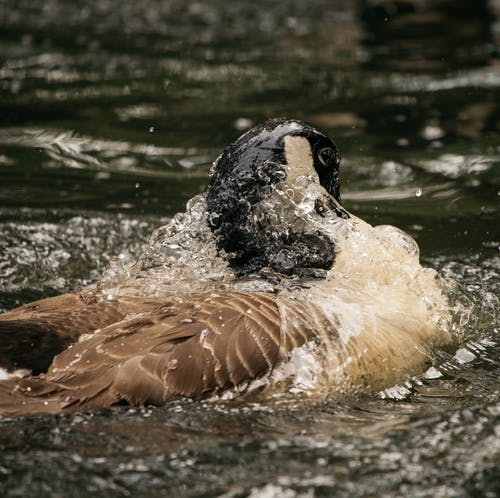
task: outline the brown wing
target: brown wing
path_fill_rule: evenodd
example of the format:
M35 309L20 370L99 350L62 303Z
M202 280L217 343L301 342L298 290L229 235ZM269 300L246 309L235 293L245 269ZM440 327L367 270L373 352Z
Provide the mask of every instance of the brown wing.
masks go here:
M277 295L262 293L227 293L220 295L199 296L196 300L178 305L162 307L140 318L125 321L108 327L75 345L58 356L45 376L20 381L15 396L24 396L22 410L31 412L64 411L108 406L123 401L136 405L145 403L160 404L179 396L196 396L238 385L262 376L280 362L289 351L312 337L313 332L297 325L283 330ZM21 409L5 407L4 397L0 392L0 413ZM300 314L292 311L289 318L300 320Z
M56 355L64 350L82 335L122 320L129 313L150 310L158 305L157 301L126 297L119 299L96 299L95 288L91 287L77 293L70 293L30 303L0 315L0 367L9 371L19 368L31 369L34 375L47 370Z

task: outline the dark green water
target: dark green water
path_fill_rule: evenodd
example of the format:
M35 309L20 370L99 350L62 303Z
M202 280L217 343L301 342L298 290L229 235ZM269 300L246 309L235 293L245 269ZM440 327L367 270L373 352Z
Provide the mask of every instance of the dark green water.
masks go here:
M495 497L500 493L499 297L500 285L500 4L499 0L304 1L202 2L138 0L130 1L0 0L0 310L78 287L97 279L114 256L132 261L152 229L164 223L206 184L210 162L249 125L277 115L303 119L325 129L337 142L343 154L343 196L348 209L372 223L398 225L417 239L424 262L458 282L472 312L460 327L461 343L443 354L433 371L385 395L333 399L318 405L255 405L236 402L176 403L155 409L111 410L92 414L0 420L0 495L5 496L215 496L252 498L334 496Z

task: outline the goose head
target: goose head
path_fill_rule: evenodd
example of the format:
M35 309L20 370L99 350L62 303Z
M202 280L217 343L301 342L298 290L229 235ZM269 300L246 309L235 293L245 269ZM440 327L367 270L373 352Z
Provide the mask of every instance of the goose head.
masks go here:
M323 217L327 215L345 218L350 216L341 204L339 175L340 156L336 145L327 135L300 121L280 119L273 119L248 131L224 151L215 162L210 181L206 191L207 211L207 221L216 238L218 248L224 250L232 267L240 274L255 272L267 267L284 275L300 274L305 269L331 269L335 258L334 243L328 235L302 221L296 209L307 195L307 186L311 184L317 187L311 205L315 216Z

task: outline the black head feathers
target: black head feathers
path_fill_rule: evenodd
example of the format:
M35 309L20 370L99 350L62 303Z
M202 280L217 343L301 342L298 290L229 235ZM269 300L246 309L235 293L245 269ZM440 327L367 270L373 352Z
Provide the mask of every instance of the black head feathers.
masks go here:
M339 170L340 158L335 144L329 137L308 125L298 121L273 119L248 131L225 150L215 163L212 177L206 191L208 222L216 237L219 247L228 253L230 263L240 274L257 271L264 267L269 267L278 272L290 275L298 273L305 268L330 269L333 263L335 254L333 244L327 236L319 232L295 232L292 227L277 226L271 221L273 213L256 216L256 207L260 202L269 197L276 185L282 183L291 185L301 176L315 176L321 185L328 193L333 209L341 216L347 215L340 205Z

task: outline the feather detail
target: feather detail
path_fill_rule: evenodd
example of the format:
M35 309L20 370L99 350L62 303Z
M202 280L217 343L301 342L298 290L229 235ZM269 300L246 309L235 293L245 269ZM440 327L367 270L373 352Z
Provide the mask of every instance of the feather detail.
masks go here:
M170 399L182 396L196 397L247 382L271 372L294 347L304 344L314 333L305 327L304 312L289 309L294 325L282 320L278 295L270 293L230 292L220 295L196 295L188 302L167 306L161 305L134 318L126 318L84 338L57 356L46 374L3 385L0 394L0 414L62 412L109 406L124 401L133 405L149 403L159 405Z

